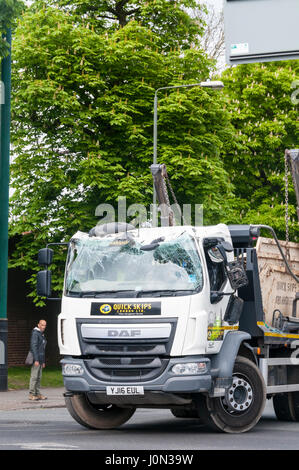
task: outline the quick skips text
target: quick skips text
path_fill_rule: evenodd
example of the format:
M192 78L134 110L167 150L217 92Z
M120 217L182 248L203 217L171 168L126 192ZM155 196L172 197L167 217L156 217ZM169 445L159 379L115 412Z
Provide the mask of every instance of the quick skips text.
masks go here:
M91 305L91 315L126 315L161 315L161 302L141 302L119 303L99 303L93 302Z

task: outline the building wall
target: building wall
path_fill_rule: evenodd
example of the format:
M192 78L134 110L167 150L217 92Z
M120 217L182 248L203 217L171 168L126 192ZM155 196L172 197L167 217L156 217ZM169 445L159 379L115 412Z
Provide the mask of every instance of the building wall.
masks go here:
M31 299L27 297L30 290L26 281L30 276L25 272L19 269L9 269L8 274L8 301L7 308L8 330L8 367L15 366L23 366L29 349L31 332L41 318L47 321L47 327L45 333L47 339L46 356L46 365L59 365L60 358L57 339L57 317L60 312L60 301L47 301L46 307L36 307Z

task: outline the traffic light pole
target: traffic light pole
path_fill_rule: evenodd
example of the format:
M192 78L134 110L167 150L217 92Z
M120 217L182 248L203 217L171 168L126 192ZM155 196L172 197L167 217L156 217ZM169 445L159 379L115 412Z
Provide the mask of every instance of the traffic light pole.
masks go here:
M10 105L11 83L11 50L9 55L1 61L1 97L0 126L0 391L6 391L8 387L7 372L7 340L8 336L7 317L7 292L8 270L8 221L9 199L9 172L10 150ZM11 48L11 30L9 29L6 35L6 40Z

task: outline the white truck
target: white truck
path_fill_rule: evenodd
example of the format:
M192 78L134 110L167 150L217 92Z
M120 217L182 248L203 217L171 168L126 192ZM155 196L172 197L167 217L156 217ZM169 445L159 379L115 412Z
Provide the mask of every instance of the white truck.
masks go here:
M99 226L87 233L78 232L69 241L60 314L58 318L58 338L65 389L66 405L72 417L85 427L96 429L112 429L128 421L137 408L169 408L177 418L197 418L214 429L230 433L238 433L250 430L260 419L267 398L273 397L275 411L279 419L299 421L299 366L295 347L299 342L299 321L296 310L298 293L294 296L292 315L287 317L281 311L279 327L271 325L265 319L255 242L259 236L259 227L246 225L227 226L223 224L202 227L176 226L138 229L126 224L116 223ZM51 297L51 273L48 268L52 262L53 250L48 246L39 251L39 264L45 267L37 276L37 294L47 297ZM292 273L297 287L298 278Z

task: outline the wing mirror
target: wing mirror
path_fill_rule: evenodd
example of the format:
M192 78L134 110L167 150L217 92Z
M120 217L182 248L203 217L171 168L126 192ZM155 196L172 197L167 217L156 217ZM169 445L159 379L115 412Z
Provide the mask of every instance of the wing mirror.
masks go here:
M47 298L51 296L51 272L47 269L52 263L53 257L53 250L49 248L43 248L38 251L38 264L47 268L37 273L37 296L47 297Z
M233 247L230 243L223 240L215 239L205 239L204 242L204 246L208 248L208 254L212 262L216 263L220 263L223 262L227 263L227 257L226 253L228 252L232 252L234 248Z
M242 287L248 286L248 279L242 261L236 260L228 262L227 257L227 253L233 252L234 248L230 243L220 239L214 238L207 238L203 240L203 244L207 251L209 257L213 263L224 263L224 268L227 274L231 287L234 292ZM223 295L230 295L233 293L224 293L220 291L211 291L211 302L214 303L221 299Z
M53 256L53 250L49 248L43 248L38 251L38 264L42 266L48 266L52 264Z
M37 272L37 295L40 296L45 297L50 300L62 300L59 298L51 297L52 293L51 285L52 279L52 273L47 268L52 264L54 251L50 248L46 247L38 251L38 264L44 267L44 270ZM56 243L51 243L51 245L69 245L69 242L58 242Z
M46 298L51 297L51 271L45 270L37 272L37 295L39 296L48 297Z

